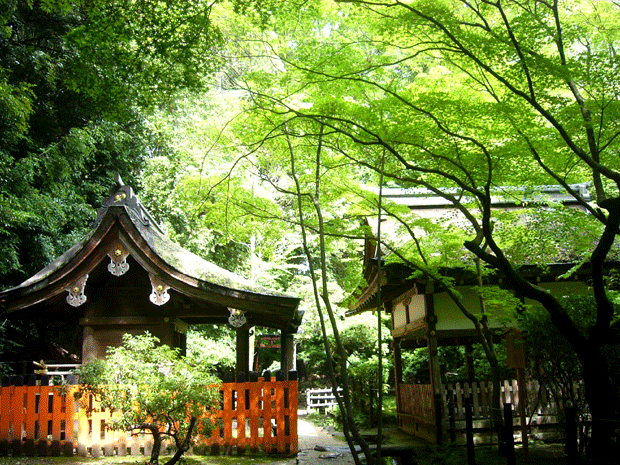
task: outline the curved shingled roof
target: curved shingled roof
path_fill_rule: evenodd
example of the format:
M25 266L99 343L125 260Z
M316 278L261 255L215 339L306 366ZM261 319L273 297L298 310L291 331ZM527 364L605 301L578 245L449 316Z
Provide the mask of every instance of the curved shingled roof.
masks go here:
M56 312L61 305L59 296L64 297L82 277L87 276L106 259L106 255L114 260L114 254L132 257L151 277L161 282L167 293L168 288L186 296L185 307L191 306L192 310L187 318L195 322L223 322L229 308L243 310L249 322L257 325L295 331L301 322L302 314L298 311L299 299L295 297L259 286L204 259L183 248L168 238L133 193L118 177L116 186L111 189L109 197L104 201L90 232L79 242L43 269L18 286L0 293L0 303L8 312L33 311L43 306L54 307ZM88 281L83 292L88 299ZM210 318L217 314L217 319Z

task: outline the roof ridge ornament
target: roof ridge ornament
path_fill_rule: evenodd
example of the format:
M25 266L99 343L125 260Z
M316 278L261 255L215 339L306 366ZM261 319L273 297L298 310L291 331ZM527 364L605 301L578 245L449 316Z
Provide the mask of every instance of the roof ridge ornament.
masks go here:
M99 224L111 206L124 206L133 211L144 226L149 226L151 222L144 208L140 202L137 196L135 196L131 187L124 184L118 172L115 176L115 183L110 189L108 198L104 200L97 213L97 218L91 225L92 228Z

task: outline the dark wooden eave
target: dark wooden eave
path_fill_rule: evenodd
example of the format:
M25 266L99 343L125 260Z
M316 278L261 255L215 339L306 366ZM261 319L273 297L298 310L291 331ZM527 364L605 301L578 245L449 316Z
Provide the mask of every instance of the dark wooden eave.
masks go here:
M352 298L347 315L352 315L375 309L416 285L421 293L428 280L424 278L410 279L414 271L401 264L389 264L382 266L381 289L380 302L378 295L377 264L379 259L376 246L377 240L372 234L368 234L364 242L363 273L367 286L360 288ZM574 196L558 185L545 185L534 188L524 187L507 187L498 189L493 193L492 202L494 207L522 208L523 202L534 203L558 202L564 205L578 205ZM403 189L383 186L381 190L383 199L396 204L408 206L412 211L432 209L450 209L454 206L445 198L424 188ZM553 280L569 271L576 264L572 263L558 263L549 265L545 264L546 272L537 265L520 266L520 270L527 279L548 281ZM452 277L459 284L476 284L476 277L462 268L456 267L441 271L444 276ZM581 198L587 201L592 200L589 191L589 183L571 184L572 191L577 192ZM577 279L585 279L589 271L585 264L577 273ZM500 284L503 277L498 273L490 275L490 280ZM617 263L612 263L610 267L617 267Z
M402 264L386 264L382 265L381 294L380 303L377 288L377 259L368 261L365 275L370 277L368 285L360 290L349 307L348 316L375 309L388 302L415 286L418 288L418 292L422 293L429 282L429 278L412 278L413 271ZM536 265L524 265L519 268L519 273L524 277L534 283L539 283L574 280L587 282L591 276L591 266L587 261L567 278L563 278L576 265L572 263L556 263L547 265L543 267ZM463 268L455 267L440 270L440 275L452 278L457 285L474 286L478 284L477 276L469 270ZM497 271L490 274L485 275L484 283L506 287L505 276ZM606 271L620 267L620 262L613 260L606 262L604 267ZM442 290L435 287L435 293Z

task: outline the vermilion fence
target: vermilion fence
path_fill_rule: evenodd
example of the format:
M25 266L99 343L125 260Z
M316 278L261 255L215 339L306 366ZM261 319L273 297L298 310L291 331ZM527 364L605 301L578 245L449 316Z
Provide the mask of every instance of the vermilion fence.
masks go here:
M97 408L92 399L86 399L95 409L89 416L76 397L79 387L75 385L61 386L48 386L32 377L26 377L26 386L15 382L10 385L5 381L0 389L0 455L73 455L137 455L149 455L153 444L149 441L150 435L134 434L108 430L106 426L110 420L110 413ZM284 381L260 378L256 381L223 383L219 386L222 409L217 412L216 426L209 438L199 437L196 449L209 453L242 453L246 450L296 454L298 450L297 421L297 402L298 388L296 380Z

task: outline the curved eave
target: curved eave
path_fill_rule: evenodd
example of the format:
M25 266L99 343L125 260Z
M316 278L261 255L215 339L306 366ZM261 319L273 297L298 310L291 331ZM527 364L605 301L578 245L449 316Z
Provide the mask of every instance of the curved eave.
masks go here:
M131 214L119 214L119 221L121 226L120 239L133 257L145 270L157 276L173 289L190 297L216 303L228 307L262 312L266 310L277 311L294 311L298 306L301 299L280 293L272 292L265 288L253 285L242 278L205 261L200 257L182 248L155 230L149 229L136 221ZM213 278L208 280L199 276L201 272L210 274Z
M378 289L377 269L376 265L372 265L367 268L366 275L370 277L368 285L360 290L354 300L350 305L346 315L351 316L375 309L392 300L417 284L418 281L411 279L411 270L405 266L400 264L391 264L382 268L381 277L381 296L379 300Z
M106 218L107 221L103 221L83 239L36 274L16 287L0 292L0 305L4 306L7 312L13 312L38 305L54 298L63 293L82 276L92 271L106 257L106 252L100 253L106 246L101 244L109 239L109 233L114 223L113 218Z
M143 269L160 279L172 289L197 301L253 312L253 321L260 320L261 314L269 321L271 326L294 331L301 322L301 316L297 310L300 299L252 285L240 277L209 263L172 242L156 229L144 224L125 206L114 206L109 208L89 235L45 268L20 285L0 293L0 303L9 312L14 312L57 299L77 280L97 267L120 240L129 253ZM197 275L201 273L213 276L212 280L202 279Z

